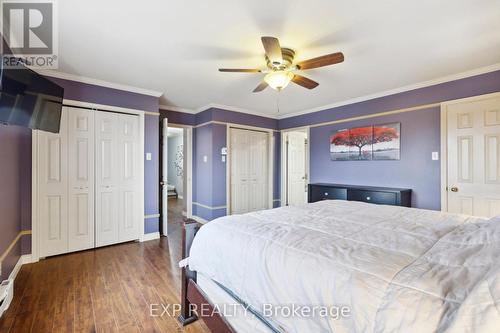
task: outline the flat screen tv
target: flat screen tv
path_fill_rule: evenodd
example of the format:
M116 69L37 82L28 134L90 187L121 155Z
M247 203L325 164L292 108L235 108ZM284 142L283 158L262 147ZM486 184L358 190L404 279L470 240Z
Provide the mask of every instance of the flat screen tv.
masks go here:
M8 67L3 66L3 60L0 66L0 123L27 127L55 133L59 133L64 89L48 79L28 68L18 61L15 66L11 66L12 62L10 62Z

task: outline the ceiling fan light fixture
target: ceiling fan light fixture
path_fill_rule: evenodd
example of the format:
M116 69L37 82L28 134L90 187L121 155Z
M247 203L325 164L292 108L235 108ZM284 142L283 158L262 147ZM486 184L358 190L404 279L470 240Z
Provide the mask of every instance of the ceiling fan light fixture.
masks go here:
M286 87L290 82L293 79L294 75L292 72L286 71L275 71L270 73L269 73L264 77L264 81L272 88L278 91L280 91Z

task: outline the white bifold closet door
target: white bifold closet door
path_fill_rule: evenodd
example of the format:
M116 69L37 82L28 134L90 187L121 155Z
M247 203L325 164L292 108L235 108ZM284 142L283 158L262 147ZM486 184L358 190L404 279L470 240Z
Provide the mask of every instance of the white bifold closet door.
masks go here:
M94 247L94 112L84 109L64 107L62 112L60 132L56 134L44 132L38 132L38 191L40 256L45 257Z
M38 194L37 201L38 205L39 233L39 243L40 257L44 257L68 252L68 149L68 123L67 119L68 115L67 109L63 107L61 121L60 132L56 134L45 132L38 132L37 162L38 184Z
M138 201L142 200L140 192L139 165L142 157L138 155L139 123L138 116L106 112L96 112L95 118L96 130L96 219L96 246L102 246L137 239L139 232L139 221L141 221L141 213L138 208Z
M138 239L143 219L140 210L142 198L140 175L140 164L143 160L139 154L139 116L68 107L63 107L60 132L56 134L38 131L36 167L37 177L38 234L40 257L44 257L132 240Z
M94 184L94 120L95 112L91 110L75 108L68 109L68 153L68 179L69 183L68 190L68 233L69 237L68 248L69 252L93 248L95 244L94 239L94 201L95 197Z
M268 208L268 168L269 164L268 143L268 134L264 132L232 128L230 130L231 153L230 157L231 165L231 214L239 214Z

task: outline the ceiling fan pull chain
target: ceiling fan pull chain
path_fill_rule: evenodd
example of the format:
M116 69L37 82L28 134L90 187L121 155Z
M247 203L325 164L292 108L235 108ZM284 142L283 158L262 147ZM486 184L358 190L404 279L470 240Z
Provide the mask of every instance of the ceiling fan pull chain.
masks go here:
M280 92L282 91L277 91L277 112L279 115L280 111L280 107L279 102Z

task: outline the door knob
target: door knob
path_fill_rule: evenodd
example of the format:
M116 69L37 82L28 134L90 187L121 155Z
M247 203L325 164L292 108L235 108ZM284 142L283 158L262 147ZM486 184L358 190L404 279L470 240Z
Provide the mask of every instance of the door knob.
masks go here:
M449 189L453 192L458 192L459 191L458 187L452 187Z

